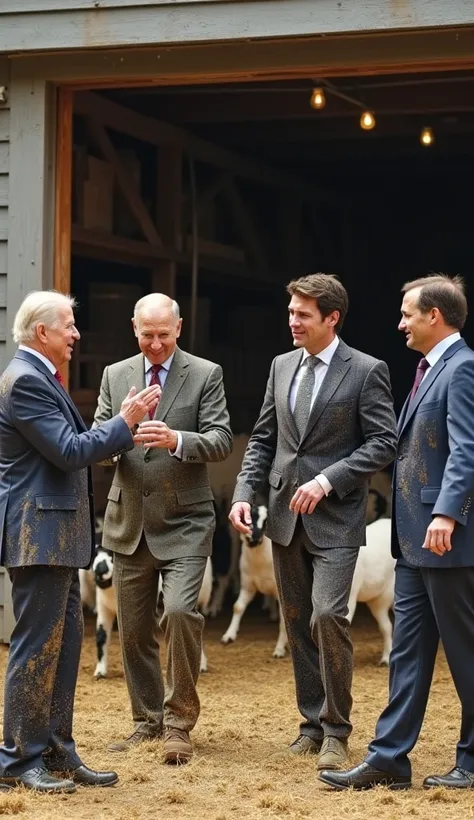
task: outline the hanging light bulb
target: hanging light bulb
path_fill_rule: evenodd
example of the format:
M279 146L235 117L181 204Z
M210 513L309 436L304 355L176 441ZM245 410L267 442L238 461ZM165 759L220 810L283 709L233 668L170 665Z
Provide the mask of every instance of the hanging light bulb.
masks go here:
M375 117L373 113L367 110L362 113L360 119L360 127L364 130L372 130L376 126L376 122Z
M420 140L421 144L425 146L429 146L433 144L435 140L434 134L431 127L424 127L420 135Z
M325 96L324 91L321 87L318 87L313 89L313 90L310 102L311 107L315 109L322 109L326 104L326 100Z

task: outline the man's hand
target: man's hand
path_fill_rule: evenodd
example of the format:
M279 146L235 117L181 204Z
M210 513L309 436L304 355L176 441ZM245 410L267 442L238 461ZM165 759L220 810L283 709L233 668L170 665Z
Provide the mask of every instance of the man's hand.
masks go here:
M313 513L320 500L325 497L325 493L318 481L315 479L312 480L300 486L291 499L289 508L293 513L309 514Z
M135 444L142 444L148 448L160 448L167 449L174 453L178 444L178 437L177 432L171 429L163 421L150 420L141 423L134 437Z
M133 428L135 424L141 421L148 412L157 402L161 394L161 387L158 385L152 385L137 393L136 388L132 387L127 396L122 403L119 415L123 418L129 428Z
M235 502L232 506L229 516L229 519L236 530L244 534L250 534L252 522L251 513L251 505L247 502Z
M452 547L451 542L451 536L456 523L454 519L444 516L435 516L427 529L425 540L423 544L423 549L427 549L438 556L442 556L447 552L451 551Z

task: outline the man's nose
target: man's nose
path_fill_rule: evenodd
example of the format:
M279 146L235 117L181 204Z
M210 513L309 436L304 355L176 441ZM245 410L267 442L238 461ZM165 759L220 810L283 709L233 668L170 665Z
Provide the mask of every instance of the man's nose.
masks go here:
M73 338L78 341L81 337L80 336L79 330L78 332L77 328L74 328L73 334Z

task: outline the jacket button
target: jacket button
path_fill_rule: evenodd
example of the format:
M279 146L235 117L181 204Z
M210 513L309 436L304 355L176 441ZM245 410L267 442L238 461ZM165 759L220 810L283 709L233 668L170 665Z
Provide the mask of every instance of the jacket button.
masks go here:
M147 454L146 456L145 454L144 460L147 464L150 460L150 456Z
M143 495L146 497L148 497L150 493L150 491L148 490L144 490Z

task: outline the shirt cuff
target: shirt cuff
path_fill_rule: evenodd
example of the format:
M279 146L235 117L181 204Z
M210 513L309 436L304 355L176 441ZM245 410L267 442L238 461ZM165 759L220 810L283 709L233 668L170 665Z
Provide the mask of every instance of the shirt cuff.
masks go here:
M331 484L328 479L323 475L325 474L318 474L315 478L318 482L322 488L326 496L330 495L329 494L333 489L332 485Z
M171 452L169 449L169 454L179 460L182 460L182 455L183 445L182 436L180 431L176 431L177 433L178 442L175 451Z

